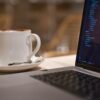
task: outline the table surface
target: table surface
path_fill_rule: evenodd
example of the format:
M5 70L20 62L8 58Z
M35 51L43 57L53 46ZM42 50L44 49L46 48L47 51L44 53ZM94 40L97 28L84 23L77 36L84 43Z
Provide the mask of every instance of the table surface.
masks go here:
M51 69L55 68L68 67L66 66L70 67L68 66L74 66L75 64L76 55L69 55L67 56L62 56L58 57L46 58L45 57L44 61L38 66L44 69Z

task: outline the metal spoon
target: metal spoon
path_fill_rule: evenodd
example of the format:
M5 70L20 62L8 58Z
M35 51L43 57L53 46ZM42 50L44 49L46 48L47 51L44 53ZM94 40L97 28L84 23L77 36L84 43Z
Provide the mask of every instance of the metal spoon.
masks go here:
M23 64L29 64L34 63L38 63L44 60L44 58L42 57L38 57L34 56L33 58L32 56L32 59L25 62L17 62L9 63L8 66L18 65Z

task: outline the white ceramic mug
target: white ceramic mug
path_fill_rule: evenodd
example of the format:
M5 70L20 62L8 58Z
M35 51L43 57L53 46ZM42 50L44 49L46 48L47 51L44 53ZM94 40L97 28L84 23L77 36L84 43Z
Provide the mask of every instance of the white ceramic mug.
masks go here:
M25 30L21 31L15 30L7 30L5 31L0 31L0 66L6 66L12 63L17 63L26 62L30 59L31 59L32 56L36 56L35 55L39 50L41 45L41 41L39 36L37 34L33 34L32 35L31 30ZM32 52L32 41L33 41L36 40L36 44L37 42L36 46Z

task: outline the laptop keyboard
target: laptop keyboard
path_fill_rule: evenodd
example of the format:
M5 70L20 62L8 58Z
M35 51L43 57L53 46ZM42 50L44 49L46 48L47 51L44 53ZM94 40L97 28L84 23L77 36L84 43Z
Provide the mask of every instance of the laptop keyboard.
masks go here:
M78 72L74 71L65 71L61 72L58 72L46 74L41 75L31 76L37 79L47 83L48 84L53 85L57 87L66 91L70 91L69 92L77 95L78 96L84 97L87 100L100 100L100 78L98 78L88 75Z

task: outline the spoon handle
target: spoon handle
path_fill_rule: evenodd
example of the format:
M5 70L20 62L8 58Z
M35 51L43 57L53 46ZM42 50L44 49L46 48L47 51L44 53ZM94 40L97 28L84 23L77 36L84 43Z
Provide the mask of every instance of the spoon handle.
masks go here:
M32 63L32 61L30 60L26 62L19 62L9 63L8 66L10 66L22 64L28 63Z

